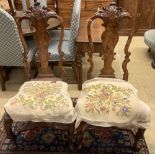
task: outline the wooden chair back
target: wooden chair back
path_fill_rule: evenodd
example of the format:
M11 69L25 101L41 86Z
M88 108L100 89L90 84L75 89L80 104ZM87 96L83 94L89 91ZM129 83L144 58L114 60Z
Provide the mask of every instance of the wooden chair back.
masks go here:
M21 24L23 20L29 20L31 24L32 22L32 27L34 27L36 31L33 36L36 43L38 49L39 61L40 65L38 69L38 77L54 77L53 73L50 67L49 68L50 54L49 56L48 50L50 43L50 36L48 31L47 30L48 25L47 23L49 19L53 18L58 20L60 24L61 31L60 36L58 47L59 59L59 67L60 67L62 72L63 72L63 68L64 54L62 51L62 45L64 33L63 19L59 16L53 11L49 11L48 9L44 8L41 7L40 3L36 2L35 1L34 7L31 7L29 12L26 13L26 15L19 19L18 23L19 31L22 35L22 29Z
M116 6L116 3L114 2L113 1L110 5L102 8L99 8L95 15L89 21L87 26L87 30L89 43L89 49L88 54L89 58L88 60L90 64L90 65L89 69L87 73L87 77L88 79L92 78L92 73L94 66L93 58L94 48L91 33L91 26L93 21L97 19L99 19L103 20L103 25L101 26L104 26L105 30L102 35L101 38L102 43L103 47L102 53L102 59L104 62L103 68L102 68L99 76L102 77L109 78L113 78L115 77L114 70L112 66L113 61L116 54L114 50L119 40L119 27L121 20L125 19L126 18L132 21L130 22L134 22L133 21L129 13L125 11L121 8ZM123 75L123 79L127 81L128 79L128 72L127 65L130 60L129 57L131 54L129 51L129 47L131 43L133 36L133 35L135 31L135 27L133 23L133 26L127 40L124 50L125 54L125 58L122 64L122 68L124 73Z

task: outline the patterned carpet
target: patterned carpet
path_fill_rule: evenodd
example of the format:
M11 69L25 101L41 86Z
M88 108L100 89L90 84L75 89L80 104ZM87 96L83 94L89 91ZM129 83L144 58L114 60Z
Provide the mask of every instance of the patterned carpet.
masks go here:
M0 153L103 153L108 153L127 154L134 153L147 154L149 153L145 138L141 139L138 144L140 151L135 153L132 149L133 141L134 143L133 135L130 131L126 130L122 130L115 128L103 128L102 133L98 130L95 131L90 129L86 129L84 133L83 140L83 145L80 152L75 152L75 151L77 147L80 142L79 140L80 138L75 132L74 136L72 138L71 142L68 143L67 134L67 130L63 131L61 129L57 128L36 128L32 130L28 130L23 132L19 132L24 128L27 127L27 123L20 123L18 122L13 124L13 131L16 135L18 134L16 142L18 146L16 150L15 147L11 140L7 139L6 138L5 132L3 126L3 119L0 123ZM74 105L77 99L73 99Z

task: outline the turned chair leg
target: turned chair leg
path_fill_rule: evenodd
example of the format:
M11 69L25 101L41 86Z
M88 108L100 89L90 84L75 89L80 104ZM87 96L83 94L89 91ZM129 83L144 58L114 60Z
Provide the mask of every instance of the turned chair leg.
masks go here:
M68 146L69 150L68 148L68 154L70 151L74 151L72 152L76 151L72 149L74 149L74 145L72 148L72 139L74 134L75 124L76 123L73 123L69 125L68 130Z
M145 129L138 129L138 130L134 138L135 142L134 140L133 149L135 151L139 151L140 149L139 147L138 149L138 144L139 140L144 138Z
M2 91L5 91L6 90L5 81L3 73L4 72L3 67L0 67L0 79Z
M79 126L76 130L78 137L78 146L76 147L76 151L79 153L81 153L83 145L83 137L84 131L83 131L85 124L84 122L81 122Z
M13 144L14 142L15 148L16 146L16 137L12 130L12 127L13 121L7 113L5 111L4 118L4 127L6 135L6 138L10 139L11 141L12 139Z
M72 64L72 68L74 73L74 77L75 77L77 84L78 82L78 76L77 67L74 61Z

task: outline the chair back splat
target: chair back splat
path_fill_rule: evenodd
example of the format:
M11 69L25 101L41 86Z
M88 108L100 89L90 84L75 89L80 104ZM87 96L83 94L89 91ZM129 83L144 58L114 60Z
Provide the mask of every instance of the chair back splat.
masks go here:
M34 7L31 7L29 11L27 12L25 16L23 16L19 21L19 26L21 31L21 24L22 20L27 19L32 23L32 25L36 30L36 32L34 34L34 39L36 43L38 48L38 52L39 56L40 66L38 70L38 77L54 77L54 76L51 69L49 67L48 63L50 59L50 56L48 52L48 48L50 44L50 36L47 30L48 25L47 23L50 18L53 18L58 20L60 24L61 30L60 40L59 42L58 49L59 61L59 65L63 72L63 65L62 67L63 61L63 53L61 50L63 37L64 33L64 29L63 22L62 18L57 15L54 11L50 11L47 9L41 6L39 2L35 2L34 5Z
M90 65L89 69L87 73L87 77L89 80L92 76L91 74L93 70L94 66L93 58L94 48L92 40L91 31L91 26L93 21L97 19L99 19L103 20L103 26L105 27L105 31L103 33L101 37L101 40L103 45L102 58L104 62L104 65L99 76L102 77L109 78L113 78L115 77L114 70L112 67L112 65L114 58L116 54L114 51L115 48L119 40L119 34L118 32L121 20L126 18L132 21L133 23L133 21L129 13L123 10L119 7L117 7L115 1L108 6L101 8L99 8L95 15L89 21L87 27L89 43L90 47L89 45L88 57L89 56L88 62L89 60ZM130 33L124 49L125 54L125 58L122 65L123 71L124 72L123 79L127 81L128 79L128 74L127 65L130 60L129 57L131 53L127 50L129 50L130 43L131 43L134 32L134 28L133 26Z

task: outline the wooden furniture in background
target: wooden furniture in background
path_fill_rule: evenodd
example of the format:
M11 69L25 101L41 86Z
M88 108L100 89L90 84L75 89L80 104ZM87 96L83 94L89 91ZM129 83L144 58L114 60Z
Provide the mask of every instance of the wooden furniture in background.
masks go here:
M1 8L5 10L13 15L15 15L15 10L12 3L12 0L0 0L0 8Z
M86 52L88 51L89 43L87 32L87 27L88 21L81 20L80 23L80 25L78 35L76 40L77 46L77 62L79 78L78 81L78 89L81 90L82 88L82 55ZM102 46L101 37L100 37L104 31L104 27L102 27L103 21L102 21L98 19L99 20L94 21L92 25L92 37L95 49L95 52L99 52L99 54L102 50Z
M96 1L92 0L82 0L81 11L81 19L86 20L87 20L92 17L100 5L101 6L105 6L110 4L113 0L94 0Z
M31 26L29 21L26 20L22 22L22 31L24 36L32 36L35 31L35 30L36 29ZM54 29L60 26L60 24L58 20L56 19L50 19L49 18L48 23L49 24L47 28L49 30ZM16 11L16 15L15 13L14 17L18 23L18 20L24 16L25 15L23 11Z
M153 0L128 0L114 0L116 1L118 6L122 7L128 11L131 15L132 17L136 18L137 28L138 31L137 31L136 35L143 35L145 31L151 29L155 28L155 1ZM86 20L90 18L96 11L97 9L100 5L104 5L104 6L113 1L111 0L82 0L81 9L81 19ZM59 15L64 19L64 22L65 28L69 28L70 26L71 17L73 4L73 0L57 0L57 7L59 11ZM128 33L131 26L131 24L126 21L123 21L121 24L121 29L120 33L121 35L125 35ZM17 10L19 10L22 8L21 1L22 0L15 0L15 5ZM48 6L53 9L55 8L55 3L54 3L50 0L48 0Z
M58 13L59 12L58 9L58 0L47 0L47 4L48 8L49 8L57 12ZM19 10L17 11L22 10L22 1L20 0L14 0L14 2L16 10ZM30 0L26 0L27 4L28 7L26 8L30 8Z
M147 30L155 28L155 0L133 0L117 0L118 6L120 6L127 10L131 15L133 18L137 18L134 20L136 21L137 29L136 35L144 35L144 32ZM123 21L121 24L121 29L120 33L124 35L128 33L131 26L131 24L126 21Z
M87 20L88 19L95 13L97 9L100 5L104 5L104 6L110 3L111 2L113 1L111 0L82 0L81 9L81 17L83 20ZM74 0L57 0L57 6L59 15L64 19L64 24L65 28L70 28L71 24L71 18L73 6ZM21 7L21 3L20 0L15 0L15 5L17 10L20 10L22 6ZM54 7L54 6L52 2L51 1L53 0L49 0L47 1L48 3L48 8L49 6L52 10Z
M7 0L0 0L0 8L3 8L5 10L9 10L10 8Z

